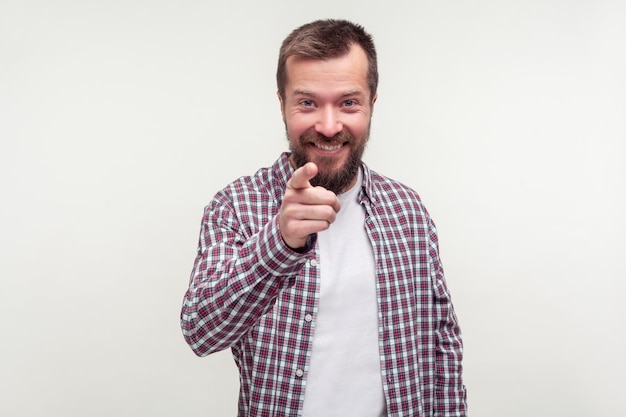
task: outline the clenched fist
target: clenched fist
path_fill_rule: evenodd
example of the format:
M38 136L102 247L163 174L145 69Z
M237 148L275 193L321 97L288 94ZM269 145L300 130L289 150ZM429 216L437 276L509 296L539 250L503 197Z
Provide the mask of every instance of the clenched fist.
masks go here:
M309 162L296 170L287 185L279 215L279 226L283 239L287 245L293 249L299 249L305 246L307 239L310 234L325 230L333 223L340 208L340 203L336 194L320 186L314 187L308 181L317 174L318 168L315 163Z

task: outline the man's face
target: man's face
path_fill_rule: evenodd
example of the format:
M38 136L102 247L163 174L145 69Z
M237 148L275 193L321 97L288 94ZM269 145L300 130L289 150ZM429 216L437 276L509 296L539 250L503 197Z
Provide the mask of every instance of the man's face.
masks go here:
M375 98L370 99L370 91L367 79L368 65L367 57L361 47L353 45L348 54L343 56L324 60L305 59L297 56L287 58L286 67L287 80L284 100L279 95L283 117L292 154L290 160L295 167L299 167L310 161L316 163L319 169L318 175L310 181L314 185L320 185L336 193L341 193L355 184L357 173L369 134L370 124Z

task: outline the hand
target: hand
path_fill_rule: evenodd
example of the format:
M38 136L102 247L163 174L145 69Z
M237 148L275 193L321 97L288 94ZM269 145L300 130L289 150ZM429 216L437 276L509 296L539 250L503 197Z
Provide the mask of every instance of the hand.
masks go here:
M334 193L320 186L314 188L308 181L317 174L318 168L316 164L309 162L296 170L287 185L279 215L279 226L283 239L287 245L293 249L298 249L304 247L310 234L325 230L333 223L340 208L340 201Z

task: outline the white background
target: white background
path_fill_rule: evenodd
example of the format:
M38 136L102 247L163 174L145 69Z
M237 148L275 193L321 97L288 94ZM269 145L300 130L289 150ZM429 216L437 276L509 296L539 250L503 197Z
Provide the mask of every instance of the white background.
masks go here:
M280 42L294 27L317 18L347 18L363 24L374 36L380 53L380 89L366 161L372 168L417 188L439 227L443 262L465 338L465 379L472 416L625 416L626 332L625 282L626 224L626 2L616 1L303 1L0 1L0 280L0 416L235 416L238 376L228 351L199 360L184 343L177 319L194 258L202 209L216 191L235 178L271 164L286 147L273 76Z

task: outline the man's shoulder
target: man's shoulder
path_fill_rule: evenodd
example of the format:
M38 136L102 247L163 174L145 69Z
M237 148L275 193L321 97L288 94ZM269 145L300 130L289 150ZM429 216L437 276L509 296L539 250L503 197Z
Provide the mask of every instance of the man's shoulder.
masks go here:
M290 174L286 155L284 154L271 166L259 168L254 174L242 176L231 182L216 195L216 199L225 198L236 201L243 200L257 200L276 199L281 197Z
M370 182L365 184L366 190L370 192L372 196L384 204L384 203L391 204L399 202L404 202L410 204L422 205L420 196L416 190L400 181L393 179L365 166L365 170L370 175L366 175Z

